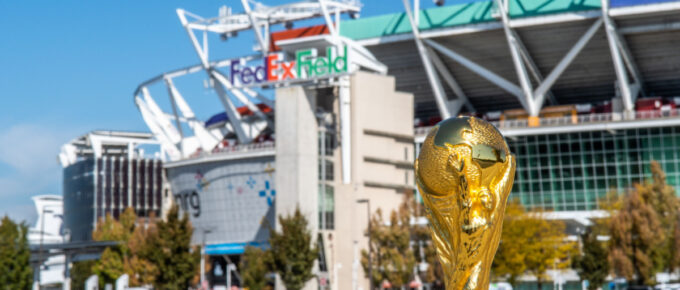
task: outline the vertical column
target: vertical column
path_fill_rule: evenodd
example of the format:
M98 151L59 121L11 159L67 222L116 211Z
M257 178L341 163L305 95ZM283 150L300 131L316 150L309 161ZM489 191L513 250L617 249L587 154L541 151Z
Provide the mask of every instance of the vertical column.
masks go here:
M349 184L351 181L351 143L351 114L350 109L351 109L350 86L349 77L345 76L340 78L339 94L340 110L341 143L342 171L342 178L343 184Z
M137 214L138 216L142 216L145 213L144 208L145 203L146 183L147 185L146 178L146 159L140 159L138 166L138 175L139 175L137 195L138 195Z
M145 205L146 213L146 217L153 209L153 195L155 187L155 178L154 174L155 162L154 160L148 160L146 169L147 173L147 182L146 201Z
M93 220L92 229L96 229L97 218L100 211L99 205L101 202L101 195L100 197L101 189L101 180L99 172L101 169L101 159L95 156L93 173L94 184L93 189L94 189L93 198ZM79 240L82 237L78 237Z
M298 206L308 220L312 236L316 241L318 228L318 128L315 113L315 96L313 92L306 91L301 87L289 87L276 89L276 130L277 134L276 147L276 177L277 197L275 203L275 209L276 215L288 215L293 213ZM317 289L316 280L312 279L304 289ZM282 287L281 283L277 283L277 288ZM277 224L277 228L281 226Z
M71 253L67 251L65 254L64 271L64 281L62 285L62 289L65 290L71 290L71 278L70 274L71 260Z
M121 186L120 193L122 199L121 208L122 212L130 206L130 199L129 190L130 186L129 177L129 159L125 158L121 160L120 169L121 178L120 182Z
M154 209L156 216L160 216L160 214L162 203L163 178L163 171L162 162L159 160L156 161L155 176L155 181L154 202Z
M138 159L132 159L128 162L130 162L131 172L131 181L129 185L131 193L130 197L131 201L131 205L134 210L136 211L138 203L138 194L139 190L138 185Z
M105 178L104 191L104 209L101 216L106 219L106 213L111 213L112 203L112 157L104 157L105 167L104 174Z
M112 194L113 198L112 209L112 216L117 219L121 212L121 208L120 175L120 161L121 161L119 157L112 157L112 168L113 166L112 175L113 176L112 183Z

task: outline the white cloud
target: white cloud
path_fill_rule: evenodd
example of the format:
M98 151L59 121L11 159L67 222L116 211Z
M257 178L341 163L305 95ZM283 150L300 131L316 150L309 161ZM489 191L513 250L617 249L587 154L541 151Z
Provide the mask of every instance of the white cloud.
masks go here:
M35 210L31 198L32 196L46 194L61 194L61 167L57 162L57 155L61 145L72 137L60 130L29 124L19 124L0 131L0 167L4 167L0 172L0 215L8 215L17 221L24 220L31 223L35 218Z
M0 132L0 162L5 163L23 173L41 171L45 171L56 167L56 157L62 142L55 132L55 131L29 124L21 124L10 127L7 131Z

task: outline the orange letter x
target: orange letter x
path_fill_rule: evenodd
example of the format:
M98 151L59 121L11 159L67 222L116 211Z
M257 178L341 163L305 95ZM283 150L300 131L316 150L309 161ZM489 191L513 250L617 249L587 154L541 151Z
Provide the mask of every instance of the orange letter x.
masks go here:
M283 70L283 73L281 79L282 80L287 78L294 79L295 77L293 74L293 70L292 70L295 64L295 61L290 61L287 66L286 63L281 63L281 66Z

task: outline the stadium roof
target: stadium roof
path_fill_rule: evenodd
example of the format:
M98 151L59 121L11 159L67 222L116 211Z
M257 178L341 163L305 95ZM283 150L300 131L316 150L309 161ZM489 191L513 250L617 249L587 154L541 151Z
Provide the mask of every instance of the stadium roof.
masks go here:
M603 16L600 0L510 0L508 5L509 25L525 48L529 58L533 61L539 78L546 77L589 29L595 29L593 35L552 86L546 98L560 104L590 103L609 100L614 97L617 77L605 26L597 24ZM609 15L621 40L624 59L627 53L630 61L628 77L632 80L641 79L641 96L680 96L680 12L680 1L612 1ZM502 21L493 1L474 1L469 3L444 6L420 11L418 27L421 39L433 41L519 87L520 83ZM407 13L392 14L342 22L340 33L366 46L378 59L389 67L389 73L397 78L397 89L414 93L416 101L416 115L421 116L438 114L435 98L415 42ZM432 50L441 59L476 111L482 112L522 107L519 98L511 93L436 50ZM445 83L443 87L449 100L457 97ZM533 89L539 86L537 77L530 76Z

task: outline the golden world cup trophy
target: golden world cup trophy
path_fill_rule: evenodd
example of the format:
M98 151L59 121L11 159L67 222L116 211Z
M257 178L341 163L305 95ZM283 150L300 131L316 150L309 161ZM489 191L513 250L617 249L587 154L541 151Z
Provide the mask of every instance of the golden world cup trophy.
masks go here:
M444 120L431 129L424 142L418 158L415 163L416 180L426 208L433 240L444 272L447 290L471 289L488 289L489 283L490 268L501 238L502 224L507 199L512 187L516 163L504 138L494 126L484 120L473 117L459 117Z

